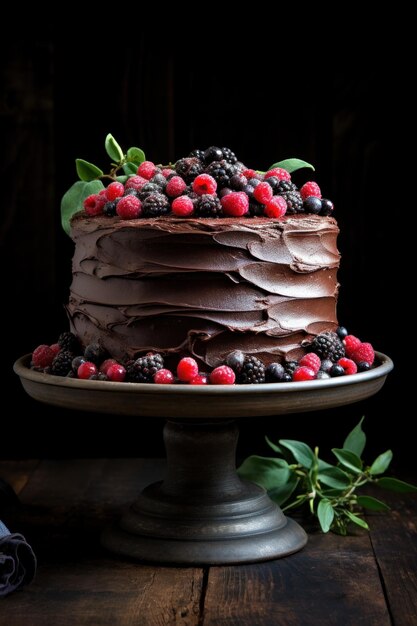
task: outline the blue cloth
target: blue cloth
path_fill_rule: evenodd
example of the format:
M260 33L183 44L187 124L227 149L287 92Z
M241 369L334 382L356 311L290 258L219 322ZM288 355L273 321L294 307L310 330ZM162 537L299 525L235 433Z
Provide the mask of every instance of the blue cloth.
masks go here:
M0 520L0 598L5 596L15 590L32 581L36 572L36 557L31 547L22 535L17 533L11 534L5 525Z

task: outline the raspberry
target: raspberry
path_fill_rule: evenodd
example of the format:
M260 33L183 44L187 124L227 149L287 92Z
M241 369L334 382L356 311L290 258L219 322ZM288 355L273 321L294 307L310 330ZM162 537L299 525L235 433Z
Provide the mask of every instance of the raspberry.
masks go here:
M194 210L194 205L191 199L187 196L182 196L175 199L172 203L171 209L173 214L179 216L184 217L192 214Z
M111 358L104 360L101 364L99 370L99 372L106 374L108 369L111 365L117 364L117 362L115 359Z
M107 201L106 196L97 194L92 194L85 199L83 203L84 209L87 215L91 217L99 215L103 213L103 208Z
M319 356L317 354L313 353L308 353L301 358L299 362L300 366L304 366L309 368L312 369L316 375L321 366L321 360Z
M320 188L317 183L313 181L308 181L310 182L307 182L301 187L300 192L301 196L303 200L307 200L305 199L312 196L319 198L323 197L322 196Z
M345 347L346 357L351 358L355 350L359 347L361 343L360 339L353 335L347 335L343 341L343 343Z
M58 342L49 346L52 351L53 351L55 357L61 350L61 347Z
M122 365L117 363L113 363L107 368L106 375L108 380L115 382L124 382L126 375L126 369Z
M170 370L166 369L159 369L155 374L153 379L155 384L172 384L174 381L174 376L172 372Z
M200 196L195 205L195 214L200 217L209 217L214 218L221 217L223 214L222 206L217 196L214 196L205 194L205 195Z
M349 358L343 357L337 362L337 364L343 367L345 375L351 375L356 373L357 371L357 366L355 362Z
M193 191L199 195L205 195L203 194L213 195L217 188L217 183L213 177L207 174L199 174L195 179L192 184Z
M35 349L32 354L32 362L35 367L45 368L51 366L55 356L54 352L48 345L42 344Z
M108 200L112 201L122 196L123 196L125 189L123 184L119 182L115 181L117 182L112 182L106 189L106 196Z
M222 197L221 202L223 209L225 215L230 216L236 217L240 217L248 213L249 209L249 200L247 195L243 192L232 192Z
M186 182L179 176L171 177L166 186L166 192L168 196L175 198L182 195L185 190L187 186Z
M287 204L285 199L281 196L273 196L267 203L264 209L264 213L267 217L272 218L279 218L285 215L287 208Z
M265 179L266 179L272 176L276 177L279 180L291 181L291 177L290 173L286 170L282 168L277 167L269 170L265 173Z
M316 372L312 369L308 367L304 366L301 366L296 369L293 374L292 379L295 382L305 381L312 380L316 377Z
M149 180L157 173L157 169L156 165L152 162L148 161L143 161L139 166L137 170L137 175L138 175L148 180Z
M162 356L158 353L154 354L150 353L145 356L137 359L127 367L127 377L130 382L149 383L153 382L153 378L157 371L163 368L164 365Z
M331 331L327 331L317 335L309 347L311 352L315 352L321 359L330 359L335 363L341 358L345 356L345 350L342 342L337 335L337 334Z
M189 382L198 375L198 364L193 358L189 357L185 357L180 360L177 367L177 375L179 379L183 382Z
M125 190L133 189L137 191L141 191L144 186L148 183L147 179L141 176L131 176L126 182L125 186Z
M174 174L175 176L175 172L173 169L169 168L163 168L161 173L162 173L163 176L168 179L168 178L173 176Z
M236 376L233 370L227 365L223 365L215 368L211 373L209 378L211 384L224 385L231 385L235 383Z
M142 203L136 196L132 195L127 195L120 199L116 207L116 211L120 218L125 219L137 219L142 212Z
M245 169L244 171L243 169L243 174L248 180L253 179L261 180L262 178L262 176L256 171L252 169Z
M259 384L265 382L265 366L261 360L254 356L245 356L244 363L239 375L239 380L237 381L241 384Z
M208 378L209 377L205 374L199 374L190 380L189 384L192 385L207 385L209 381Z
M168 214L170 209L169 204L168 198L164 195L160 193L152 193L144 200L143 205L143 212L144 216L149 217L157 217L163 215Z
M195 158L185 158L179 160L175 165L175 170L179 176L181 176L187 183L191 183L199 174L203 173L204 167L202 163L199 159Z
M72 361L74 357L73 353L63 350L54 358L51 368L51 374L59 376L66 376L72 369Z
M263 204L267 204L270 199L271 199L273 195L273 191L270 185L265 182L261 182L254 190L253 194L255 199L259 202Z
M352 360L356 363L363 362L367 362L371 366L375 359L375 353L373 347L370 343L364 342L366 343L362 343L356 348L351 356Z
M97 374L97 368L95 364L91 362L88 361L84 361L79 367L77 371L77 375L79 379L88 379L92 376Z

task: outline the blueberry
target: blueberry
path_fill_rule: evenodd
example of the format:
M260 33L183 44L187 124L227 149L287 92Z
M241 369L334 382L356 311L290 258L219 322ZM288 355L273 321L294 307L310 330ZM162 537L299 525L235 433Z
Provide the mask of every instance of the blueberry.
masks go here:
M359 372L363 372L368 371L371 367L368 362L362 361L358 363L357 364L357 371Z
M334 207L333 202L327 199L323 198L322 197L321 204L321 209L320 214L324 216L328 216L332 214Z
M247 179L244 175L240 174L235 174L237 175L232 176L230 180L230 185L234 190L239 191L243 190L247 184Z
M284 367L278 363L272 363L267 366L265 373L266 375L266 382L281 382L285 373Z
M95 364L95 365L99 365L102 361L106 359L108 355L105 349L103 349L101 345L97 343L90 343L86 348L84 352L84 359Z
M283 378L282 376L281 382L291 382L292 380L292 376L288 373L284 373Z
M320 370L327 373L330 371L334 364L330 359L323 359L321 363Z
M340 339L342 340L349 334L347 329L345 327L341 326L339 326L336 331L337 334Z
M310 196L303 202L304 211L308 213L319 214L322 210L322 202L319 198L311 196Z
M72 361L72 369L75 373L77 372L79 367L82 363L86 362L86 358L82 356L76 356Z
M330 370L329 373L331 377L336 377L343 376L345 373L344 369L341 365L335 364L334 364Z
M324 371L321 370L317 373L316 378L316 379L321 380L325 379L329 379L331 378L330 374Z
M229 354L226 360L226 364L236 373L240 372L244 364L245 356L243 352L236 350Z
M211 146L204 152L204 160L206 164L208 164L214 161L221 161L223 158L223 153L221 149L219 147Z

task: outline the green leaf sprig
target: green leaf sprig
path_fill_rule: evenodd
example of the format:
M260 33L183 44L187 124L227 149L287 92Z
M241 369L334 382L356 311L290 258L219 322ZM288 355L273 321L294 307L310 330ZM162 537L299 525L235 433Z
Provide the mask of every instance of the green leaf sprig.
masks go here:
M247 458L238 469L238 473L242 478L250 480L264 487L271 498L286 510L307 505L311 513L316 516L324 533L330 530L342 535L346 535L351 522L369 531L369 526L362 516L360 508L376 511L389 511L388 505L373 496L358 494L359 489L369 484L400 493L417 491L417 487L392 477L380 477L388 468L392 459L392 451L388 450L377 457L370 466L365 465L361 458L366 442L366 436L362 428L363 417L346 438L342 448L333 448L332 452L338 463L330 464L318 457L318 447L314 451L305 443L300 441L284 439L275 444L266 437L266 442L280 458L253 455Z
M69 236L70 232L70 220L75 214L83 209L83 202L89 195L98 193L104 188L103 179L125 183L129 177L136 174L138 166L146 159L145 154L142 149L135 147L131 147L124 153L121 147L111 134L107 134L105 141L105 150L112 161L110 171L107 175L97 166L83 159L75 159L77 174L80 180L74 183L64 195L61 202L61 222L64 230Z

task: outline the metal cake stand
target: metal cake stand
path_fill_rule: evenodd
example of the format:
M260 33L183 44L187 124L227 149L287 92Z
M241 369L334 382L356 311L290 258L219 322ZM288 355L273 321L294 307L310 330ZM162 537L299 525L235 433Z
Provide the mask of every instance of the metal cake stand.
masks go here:
M25 390L34 399L59 407L141 417L163 417L168 419L163 432L167 456L166 478L145 488L117 525L105 531L102 538L103 545L114 553L143 561L186 565L254 562L282 557L300 550L307 541L307 534L295 521L286 517L261 487L240 479L236 473L235 456L238 435L237 418L288 414L332 408L356 402L372 396L380 390L393 366L391 359L382 353L376 353L377 366L370 371L351 376L306 382L256 385L215 386L160 385L79 380L43 374L29 369L30 355L23 356L13 365Z

